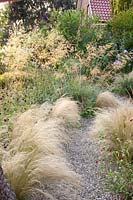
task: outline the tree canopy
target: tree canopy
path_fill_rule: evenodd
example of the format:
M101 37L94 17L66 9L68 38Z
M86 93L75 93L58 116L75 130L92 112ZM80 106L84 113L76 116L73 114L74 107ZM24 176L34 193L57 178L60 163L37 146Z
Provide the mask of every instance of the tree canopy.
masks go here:
M25 27L31 25L33 28L34 24L39 23L43 20L47 20L49 11L50 10L54 8L58 9L60 8L65 9L69 9L73 8L74 2L73 0L20 0L19 2L15 2L11 4L10 5L10 10L9 21L15 23L13 22L20 21L20 19Z

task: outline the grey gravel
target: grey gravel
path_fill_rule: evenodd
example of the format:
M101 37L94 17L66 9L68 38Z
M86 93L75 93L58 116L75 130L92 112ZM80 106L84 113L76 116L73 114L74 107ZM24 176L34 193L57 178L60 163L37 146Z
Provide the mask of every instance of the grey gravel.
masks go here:
M104 181L103 176L101 172L99 160L100 160L100 153L98 144L92 140L89 134L89 130L91 125L91 121L89 120L83 120L82 122L82 126L79 130L75 129L73 133L70 133L71 137L69 144L65 146L66 154L69 163L71 163L73 170L82 176L82 183L80 188L74 188L73 186L63 182L58 182L48 186L47 191L48 189L49 193L53 195L54 199L61 200L121 200L117 196L109 194L110 193L105 192L103 185Z

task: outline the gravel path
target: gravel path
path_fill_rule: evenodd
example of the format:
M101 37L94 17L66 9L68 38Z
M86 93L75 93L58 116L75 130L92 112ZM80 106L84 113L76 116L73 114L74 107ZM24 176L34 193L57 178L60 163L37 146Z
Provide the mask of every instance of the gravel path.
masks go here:
M92 140L89 135L89 128L91 125L91 121L89 120L84 120L82 123L82 128L74 131L76 133L71 134L71 140L69 144L65 147L67 154L67 158L69 162L70 162L72 166L74 171L75 171L82 176L82 186L78 189L71 186L63 182L55 184L49 186L49 192L58 200L115 200L119 199L109 194L104 191L102 185L103 181L102 174L100 174L100 162L99 164L100 157L100 153L98 147L98 145L93 141Z

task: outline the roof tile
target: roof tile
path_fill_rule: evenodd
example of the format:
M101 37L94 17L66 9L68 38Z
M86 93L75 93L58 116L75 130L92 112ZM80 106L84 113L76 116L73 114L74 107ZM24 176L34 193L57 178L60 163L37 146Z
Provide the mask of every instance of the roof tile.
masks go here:
M102 21L104 21L110 18L111 16L111 8L109 0L90 0L90 4L91 8L93 14L99 15Z

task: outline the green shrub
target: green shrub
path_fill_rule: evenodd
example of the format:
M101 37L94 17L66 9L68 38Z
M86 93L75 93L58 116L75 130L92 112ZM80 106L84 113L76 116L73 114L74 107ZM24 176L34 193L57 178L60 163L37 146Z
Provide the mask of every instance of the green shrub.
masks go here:
M112 19L110 21L108 24L108 28L113 32L113 36L115 40L115 41L119 42L122 47L128 49L132 49L133 47L133 39L132 41L133 35L133 9L129 9L131 10L121 12Z
M95 24L99 21L98 17L94 17L86 16L86 15L83 11L71 10L67 10L69 11L65 11L60 14L57 19L57 28L62 35L75 47L79 50L86 50L86 47L88 43L96 40L98 33L98 26Z
M34 26L39 25L44 21L47 23L49 23L49 19L50 11L53 11L53 8L57 9L58 11L60 8L65 9L69 9L74 8L74 1L70 0L57 0L59 1L47 0L44 1L40 0L25 0L21 1L14 2L9 6L10 8L9 18L10 24L16 24L18 21L22 23L26 30L32 30Z
M113 15L114 14L116 14L123 10L126 10L132 7L133 3L132 0L110 0L112 8Z
M59 89L61 85L60 80L61 79L56 79L55 76L54 72L50 71L46 71L43 73L39 71L36 71L36 72L29 74L23 76L23 75L14 77L14 72L11 76L11 74L5 74L0 76L0 124L6 123L7 124L13 116L20 112L20 113L23 112L31 106L29 105L36 104L40 104L46 101L52 102L59 98L62 94L63 93L58 92Z
M120 71L124 73L128 73L132 72L133 68L133 60L127 60L127 61L124 67L124 68Z
M124 75L124 76L119 78L114 82L114 86L113 90L114 92L119 94L122 95L126 95L133 98L133 73L128 73L130 74Z

